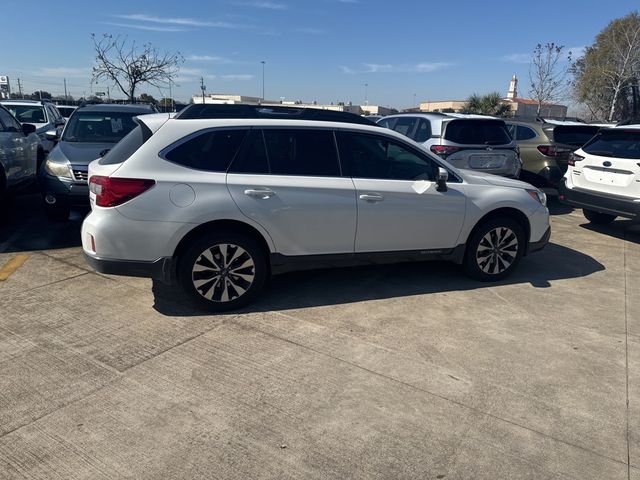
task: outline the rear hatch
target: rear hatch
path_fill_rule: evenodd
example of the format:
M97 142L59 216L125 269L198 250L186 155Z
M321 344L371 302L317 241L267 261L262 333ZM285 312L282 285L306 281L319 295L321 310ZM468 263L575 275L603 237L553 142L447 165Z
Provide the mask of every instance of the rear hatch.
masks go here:
M460 168L468 168L482 170L496 170L503 169L519 161L516 143L511 139L504 121L497 119L464 118L466 119L454 119L446 123L445 129L442 138L442 143L446 148L446 159L454 165Z
M589 190L640 199L640 129L617 129L604 129L600 131L584 146L574 153L575 164L572 174L572 179L575 186Z
M555 159L558 166L563 173L566 172L568 159L571 153L585 144L600 130L600 127L591 125L557 125L549 124L542 127L547 136L555 145L551 146L552 155Z

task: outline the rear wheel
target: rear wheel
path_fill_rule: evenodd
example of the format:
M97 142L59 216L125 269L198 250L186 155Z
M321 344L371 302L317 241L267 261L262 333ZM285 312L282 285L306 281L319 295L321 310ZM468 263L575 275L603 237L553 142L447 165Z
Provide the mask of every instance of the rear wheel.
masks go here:
M238 233L230 232L228 233L209 233L192 242L180 257L178 263L178 275L180 284L186 293L200 306L210 311L219 312L237 309L253 301L263 289L268 271L267 258L260 244L252 237Z
M615 220L616 216L614 215L602 213L587 209L583 209L583 213L586 219L590 222L594 224L603 225L609 224Z
M513 270L523 255L525 244L525 238L523 228L515 221L507 217L505 218L497 218L489 220L476 229L469 239L463 265L467 274L476 279L483 281L496 281L507 277Z

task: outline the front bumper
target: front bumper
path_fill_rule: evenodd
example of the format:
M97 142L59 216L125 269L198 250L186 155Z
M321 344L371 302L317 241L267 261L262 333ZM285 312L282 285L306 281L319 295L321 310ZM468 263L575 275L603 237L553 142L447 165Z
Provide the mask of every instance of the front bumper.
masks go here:
M526 254L529 254L543 249L549 242L551 234L551 230L550 225L545 232L541 239L535 242L529 242L528 247Z
M100 258L89 254L85 250L84 255L85 259L90 266L99 273L115 275L150 278L162 281L164 283L171 284L173 276L173 259L169 257L160 258L154 261L140 261L124 260Z
M79 182L71 179L55 177L46 173L43 168L40 177L40 184L43 195L50 195L56 198L56 204L72 207L89 207L89 190L87 182Z
M632 219L640 218L640 199L635 199L627 197L599 192L596 193L590 190L583 189L576 187L568 188L566 184L566 179L563 179L560 184L559 191L559 197L560 201L575 207Z

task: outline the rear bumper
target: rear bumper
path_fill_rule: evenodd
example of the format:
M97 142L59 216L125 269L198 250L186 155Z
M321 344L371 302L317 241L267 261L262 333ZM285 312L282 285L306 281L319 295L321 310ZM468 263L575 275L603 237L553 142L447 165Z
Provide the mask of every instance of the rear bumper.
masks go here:
M566 184L566 179L562 179L559 188L559 197L560 201L572 206L607 214L633 219L640 218L640 199L635 199L599 192L595 192L575 187L569 189Z
M154 261L138 261L111 259L97 257L84 252L85 259L90 266L99 273L115 275L150 278L162 281L167 284L171 284L173 276L173 259L169 257L160 258Z

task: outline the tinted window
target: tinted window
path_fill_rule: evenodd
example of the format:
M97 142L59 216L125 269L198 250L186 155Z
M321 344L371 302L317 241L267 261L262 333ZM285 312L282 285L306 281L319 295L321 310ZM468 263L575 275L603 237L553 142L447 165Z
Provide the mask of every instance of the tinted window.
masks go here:
M516 125L512 124L506 124L507 130L509 134L512 139L515 139L516 135Z
M601 156L622 158L635 159L640 159L640 132L631 130L603 130L590 140L582 149L587 153Z
M388 119L383 119L377 122L377 124L383 127L387 128L392 129L395 124L397 120L397 118L392 118Z
M430 123L424 119L418 119L417 129L415 132L413 139L417 142L424 142L428 140L431 136L431 132Z
M101 165L108 165L122 163L137 151L152 134L149 130L138 125L107 153L99 162Z
M270 170L271 174L294 175L327 176L340 176L340 169L332 131L322 130L265 129L263 133Z
M403 134L403 135L411 137L417 120L416 118L408 117L402 117L398 118L395 124L392 129L399 133Z
M553 130L553 137L555 142L578 147L582 146L588 141L599 131L600 127L594 126L570 126L561 125L555 127Z
M247 145L243 152L237 156L229 171L235 173L242 173L265 174L269 174L269 167L264 140L263 134L261 130L255 130L250 132Z
M420 155L400 144L383 137L355 133L339 132L338 137L340 156L345 173L352 177L363 178L406 180L433 180L436 166L428 157Z
M140 113L118 112L94 112L80 111L71 117L64 131L62 140L70 142L107 143L116 143L137 126L133 118Z
M444 138L452 142L460 144L491 145L509 144L512 140L503 121L495 120L469 119L460 119L448 122L445 133Z
M537 137L537 136L536 132L532 129L528 127L520 125L517 126L517 131L516 140L520 141L523 140L527 140L532 139Z
M0 108L0 128L3 131L12 130L16 132L21 132L21 127L15 119L9 112L2 108Z
M190 138L172 149L164 155L166 159L184 166L201 170L220 172L225 172L238 151L245 136L248 130L213 130L204 132Z
M71 115L75 109L76 108L68 107L57 107L62 116L67 118L71 116Z

